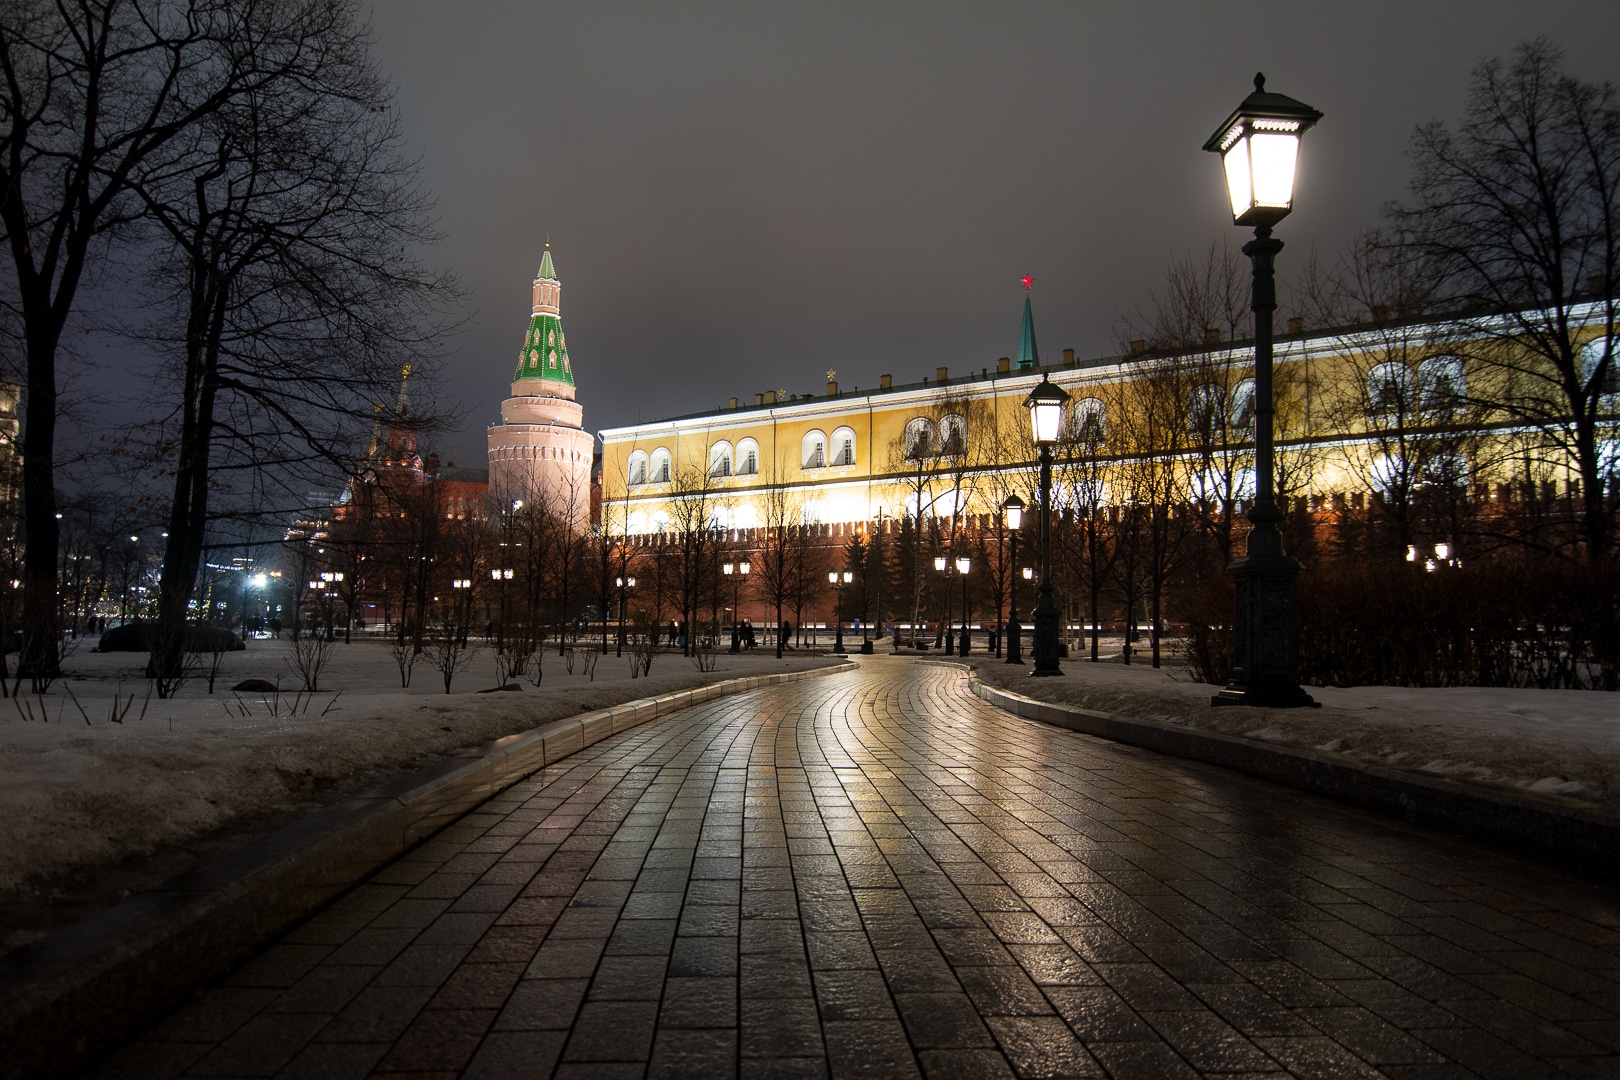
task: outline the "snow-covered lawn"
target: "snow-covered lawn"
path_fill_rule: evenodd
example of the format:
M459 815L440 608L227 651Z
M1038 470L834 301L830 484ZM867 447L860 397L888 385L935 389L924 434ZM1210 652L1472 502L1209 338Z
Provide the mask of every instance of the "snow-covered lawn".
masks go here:
M601 656L591 679L581 648L570 671L554 650L545 657L540 687L524 680L522 692L476 693L495 684L493 656L482 653L446 695L437 671L418 663L407 691L384 644L370 640L335 646L332 663L313 698L230 692L229 687L250 677L297 687L288 668L288 641L254 640L245 651L228 655L212 696L201 679L187 683L173 700L148 699L144 653L75 653L63 663L69 677L43 697L0 702L0 925L14 946L17 930L62 921L76 907L97 905L127 890L150 886L246 836L371 786L394 771L591 709L727 679L822 665L833 661L794 654L780 662L766 649L719 657L715 672L701 674L689 658L659 653L647 678L631 679L629 657ZM121 724L109 721L115 692L129 709Z
M1208 700L1220 688L1195 682L1172 665L1156 670L1144 663L1091 662L1079 656L1063 661L1063 677L1037 679L1027 676L1029 664L1017 667L980 655L972 661L983 681L1039 699L1137 718L1158 720L1285 745L1339 753L1355 759L1449 778L1562 796L1620 810L1620 695L1602 692L1484 688L1307 687L1320 709L1211 708Z

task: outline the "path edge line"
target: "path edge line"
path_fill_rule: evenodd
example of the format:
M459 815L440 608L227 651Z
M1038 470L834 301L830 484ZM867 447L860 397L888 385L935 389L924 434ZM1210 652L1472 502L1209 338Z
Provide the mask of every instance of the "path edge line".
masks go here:
M1506 844L1531 853L1576 861L1585 869L1620 870L1620 816L1552 798L1483 789L1444 778L1430 777L1368 763L1357 763L1323 751L1269 745L1252 740L1159 721L1130 718L1074 706L1044 702L984 682L968 670L971 692L987 703L1024 718L1178 757L1215 765L1371 809L1415 824L1447 829Z
M182 1003L197 988L221 976L279 934L332 901L411 848L514 783L601 740L688 707L733 694L850 670L849 661L824 667L734 679L585 712L505 737L401 775L370 791L318 811L175 878L0 957L0 1077L48 1078L68 1075L111 1052Z

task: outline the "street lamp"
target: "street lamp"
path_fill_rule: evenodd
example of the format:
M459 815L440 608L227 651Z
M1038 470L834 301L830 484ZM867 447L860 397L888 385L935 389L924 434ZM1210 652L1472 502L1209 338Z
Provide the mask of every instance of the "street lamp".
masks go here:
M967 657L969 651L968 606L968 584L967 579L970 568L970 561L968 557L962 556L956 559L956 567L962 582L962 604L961 617L962 621L959 644L959 656Z
M1041 572L1037 604L1033 613L1034 633L1034 667L1031 673L1036 676L1056 676L1062 674L1059 664L1059 614L1053 595L1051 576L1051 520L1053 447L1058 437L1063 406L1069 399L1069 395L1043 375L1042 382L1032 390L1024 404L1030 410L1032 437L1039 451L1040 473L1040 540Z
M616 586L619 590L619 613L616 654L621 656L625 638L624 629L627 590L636 586L636 580L634 576L622 576L615 579Z
M947 582L945 590L946 607L945 620L944 647L946 655L954 653L955 649L950 607L952 602L952 594ZM935 557L934 564L936 571L942 575L946 574L948 563L947 558L943 554Z
M724 575L733 579L733 595L734 601L732 609L733 619L733 627L731 635L731 643L729 651L734 654L740 652L740 619L738 615L738 581L734 574L737 565L729 561L722 564L722 570Z
M1298 100L1265 91L1264 75L1256 74L1253 91L1204 144L1204 150L1221 154L1234 223L1255 228L1254 238L1242 248L1252 261L1252 310L1254 314L1256 462L1256 498L1247 516L1252 524L1244 555L1230 564L1236 595L1234 661L1230 684L1212 698L1212 704L1284 707L1318 705L1298 684L1296 674L1297 634L1296 581L1301 565L1284 553L1279 525L1282 515L1274 489L1273 315L1276 304L1274 261L1284 244L1271 237L1271 228L1291 211L1300 138L1323 114Z
M1006 664L1022 664L1021 639L1021 627L1017 614L1017 587L1018 575L1016 571L1008 575L1011 581ZM1017 494L1012 494L1003 505L1004 526L1010 534L1011 544L1010 566L1017 567L1017 541L1025 504Z
M499 585L499 604L498 621L496 627L496 647L498 652L504 653L504 626L507 616L506 583L513 579L514 571L509 568L492 568L490 572L491 579Z
M834 654L845 655L846 651L844 647L842 633L842 610L841 605L842 587L852 581L853 575L851 571L845 571L841 574L836 571L829 571L828 576L829 582L835 584L836 592L836 622Z

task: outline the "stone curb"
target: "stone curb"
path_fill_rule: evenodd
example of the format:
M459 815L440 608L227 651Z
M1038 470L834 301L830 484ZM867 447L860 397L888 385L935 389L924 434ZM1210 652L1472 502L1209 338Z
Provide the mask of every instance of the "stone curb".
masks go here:
M848 664L725 681L584 713L501 739L411 772L349 801L323 809L238 850L0 958L0 1075L35 1078L65 1075L119 1046L182 1002L193 989L225 973L268 940L331 901L410 848L517 781L600 740L687 707L732 694L848 670Z
M1372 764L1360 764L1327 752L1278 746L1160 721L1132 719L1072 706L1043 702L984 683L969 671L970 688L980 699L1021 717L1179 757L1220 766L1399 817L1413 823L1454 830L1537 853L1577 861L1585 869L1620 870L1620 817L1559 799L1494 791Z

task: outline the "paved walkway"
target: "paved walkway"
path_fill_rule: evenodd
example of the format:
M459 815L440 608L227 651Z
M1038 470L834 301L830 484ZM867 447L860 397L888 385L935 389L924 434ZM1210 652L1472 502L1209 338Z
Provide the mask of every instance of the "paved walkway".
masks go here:
M1620 892L1473 844L1448 840L1283 788L1012 718L973 699L955 668L871 657L856 671L720 700L594 746L505 792L297 929L109 1062L97 1076L359 1077L400 1072L465 1077L1171 1077L1284 1074L1317 1077L1620 1077Z

